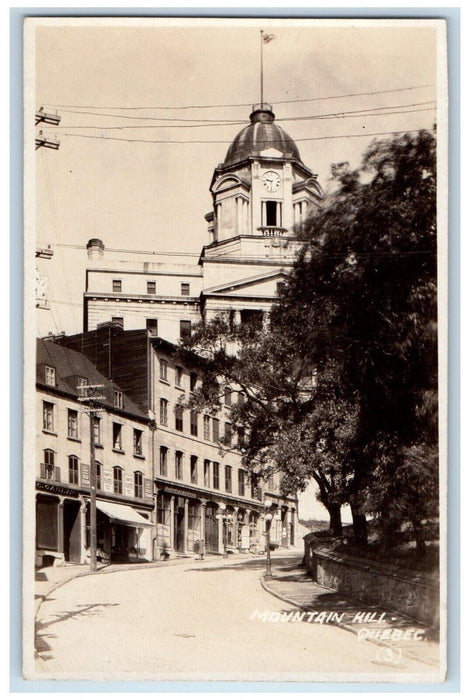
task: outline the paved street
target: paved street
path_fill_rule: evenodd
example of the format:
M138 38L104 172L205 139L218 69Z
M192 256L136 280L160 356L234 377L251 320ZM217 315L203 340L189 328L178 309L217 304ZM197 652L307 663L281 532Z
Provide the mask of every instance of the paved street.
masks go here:
M331 674L345 674L344 680L358 680L368 674L376 680L412 680L408 674L430 677L434 669L417 661L405 659L390 664L377 645L359 640L352 634L337 627L302 621L281 622L278 615L272 615L272 622L261 619L266 611L277 613L296 611L294 607L274 597L261 588L259 579L264 570L264 559L230 560L217 559L209 561L188 560L177 566L120 571L76 578L53 592L40 608L37 627L38 675L48 678L91 679L114 679L259 680L319 680ZM293 556L275 560L277 566L292 566Z

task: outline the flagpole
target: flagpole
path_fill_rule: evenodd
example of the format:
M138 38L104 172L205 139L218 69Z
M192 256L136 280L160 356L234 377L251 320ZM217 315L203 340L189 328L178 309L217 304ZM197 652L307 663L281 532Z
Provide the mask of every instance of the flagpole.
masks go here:
M261 101L261 105L263 105L263 34L264 30L260 30L260 64L261 68L260 73L260 83Z

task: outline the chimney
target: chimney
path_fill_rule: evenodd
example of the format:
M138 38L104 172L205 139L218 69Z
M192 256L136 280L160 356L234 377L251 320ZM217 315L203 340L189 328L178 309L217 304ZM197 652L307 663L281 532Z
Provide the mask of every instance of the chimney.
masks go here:
M97 238L93 238L88 241L87 246L88 258L94 260L102 260L104 253L104 249L105 247L103 241Z

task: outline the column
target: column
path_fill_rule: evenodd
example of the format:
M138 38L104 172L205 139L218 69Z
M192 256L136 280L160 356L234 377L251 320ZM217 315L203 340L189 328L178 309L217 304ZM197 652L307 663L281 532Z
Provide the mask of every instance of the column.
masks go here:
M202 545L204 549L202 550L204 553L205 547L205 516L206 506L207 500L201 500L200 511L200 540Z
M224 550L223 543L224 527L224 523L223 518L222 516L218 518L218 546L219 554L223 554ZM219 506L220 508L220 503Z
M58 553L62 555L62 560L64 560L64 522L63 518L64 502L63 498L60 498L58 506Z
M80 508L80 563L82 564L86 563L86 514L87 508L86 503L82 500Z
M241 314L240 310L235 310L234 313L234 319L233 319L235 327L236 326L240 326L241 324Z
M238 517L239 507L235 506L233 510L233 546L238 549Z
M175 513L175 496L171 496L170 501L170 537L169 548L175 550L175 544L174 539L175 541L174 523L175 517L174 519Z
M243 233L243 220L242 213L243 203L243 199L240 197L236 197L237 222L237 234L240 235Z
M290 540L291 546L295 546L295 529L296 509L292 507L291 512L291 529Z
M187 553L188 545L188 536L189 514L189 499L185 497L184 502L184 524L183 547L183 553Z

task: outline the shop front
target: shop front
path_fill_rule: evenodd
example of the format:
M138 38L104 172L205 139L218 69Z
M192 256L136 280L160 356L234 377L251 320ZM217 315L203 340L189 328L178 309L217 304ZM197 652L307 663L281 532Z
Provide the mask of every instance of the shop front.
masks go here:
M97 499L97 547L101 556L113 562L152 561L152 532L153 524L150 519L150 511L147 517L128 505Z

